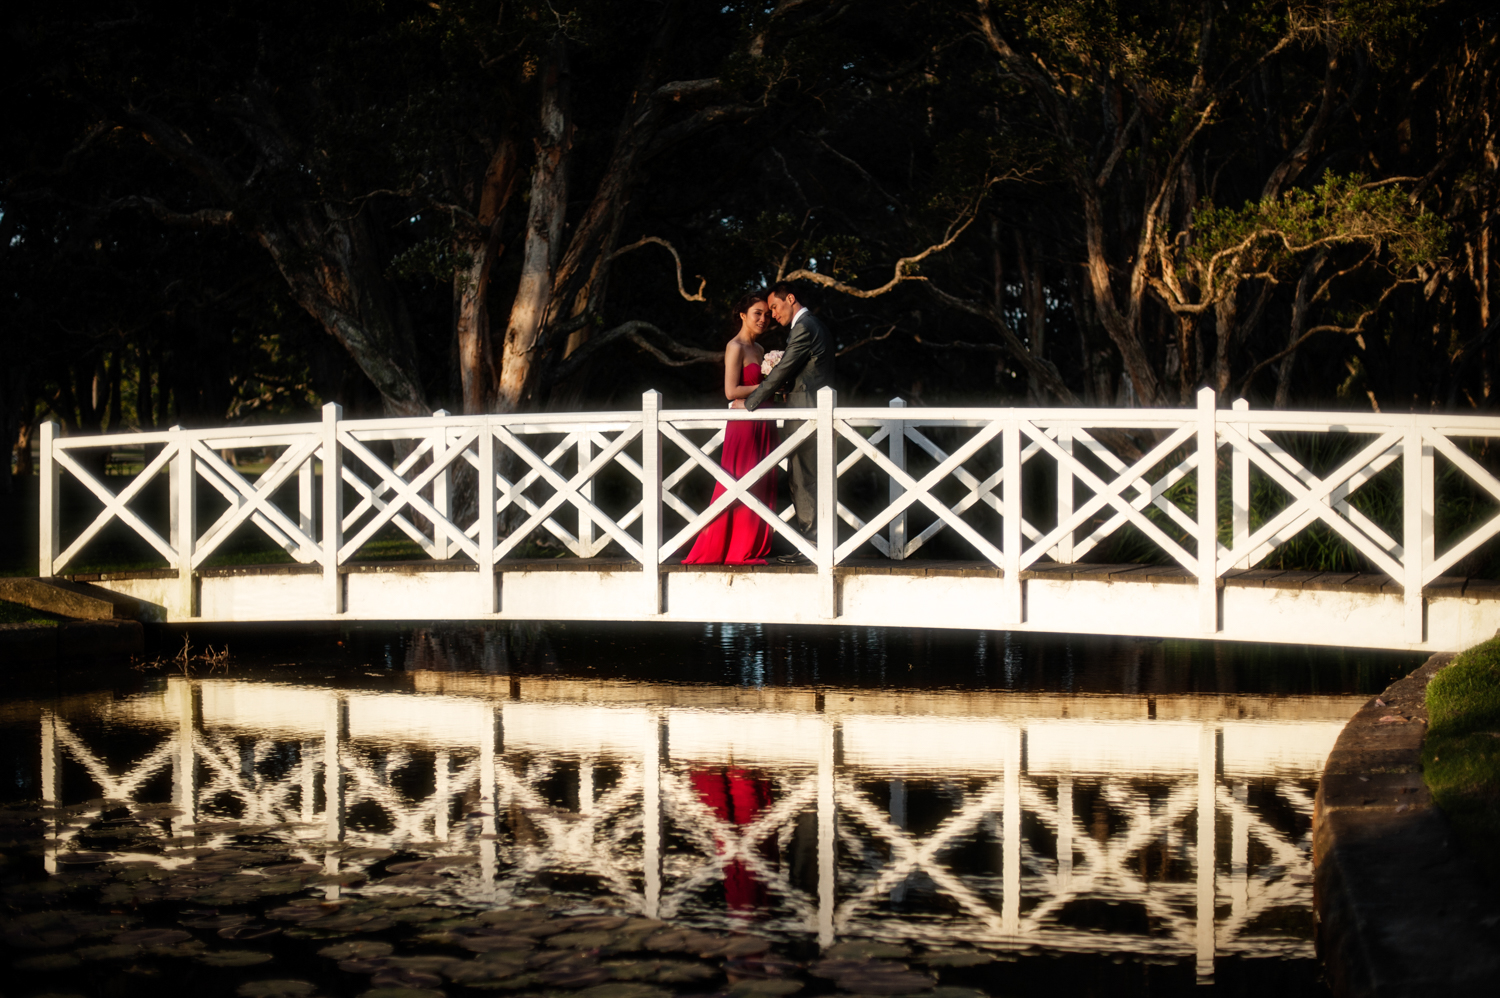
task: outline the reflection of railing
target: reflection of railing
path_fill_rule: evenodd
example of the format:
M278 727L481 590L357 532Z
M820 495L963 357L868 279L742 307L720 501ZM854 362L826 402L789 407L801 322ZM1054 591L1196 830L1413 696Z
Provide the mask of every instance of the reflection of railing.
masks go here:
M494 570L537 530L545 530L578 557L594 557L610 545L645 569L634 617L662 612L661 565L734 501L746 504L818 567L824 618L837 616L833 569L867 548L901 561L947 530L1004 573L1001 624L1022 621L1021 573L1042 558L1073 563L1127 524L1197 579L1200 631L1217 631L1215 586L1227 572L1247 568L1312 524L1324 524L1404 591L1406 637L1423 641L1422 589L1500 531L1496 515L1441 552L1436 551L1434 469L1439 454L1476 488L1500 500L1500 482L1468 454L1465 439L1500 436L1500 420L1475 416L1252 412L1243 401L1221 412L1210 389L1200 392L1196 410L940 409L838 407L826 388L812 410L662 411L659 393L647 392L640 412L344 420L338 405L325 406L322 423L61 438L52 422L42 428L41 573L61 574L106 525L119 521L177 570L180 616L193 616L193 577L238 527L250 522L300 563L319 566L327 584L323 614L342 612L338 572L372 537L392 526L434 560L461 558L478 566L475 613L495 612ZM800 445L816 449L818 470L818 534L805 539L758 499L750 488ZM726 420L787 420L795 429L755 469L735 480L713 460ZM1307 468L1275 436L1312 433L1358 440L1358 451L1327 474ZM1350 501L1353 494L1399 461L1399 523L1377 524ZM60 524L60 481L67 472L105 505L88 527L63 545ZM116 493L93 473L84 451L144 446L144 468ZM170 476L170 515L164 523L131 507L160 473ZM1251 530L1251 475L1285 494L1285 505ZM1215 466L1201 455L1228 448L1230 501L1220 524ZM199 524L196 483L202 481L227 503L211 524ZM249 449L275 456L252 481L224 455ZM704 508L694 507L688 478L722 483L725 493ZM342 488L321 488L318 466L337 468ZM929 521L919 531L909 518L919 512Z
M351 872L350 848L395 847L469 856L445 888L477 903L503 902L529 891L544 874L585 874L622 905L653 917L703 919L702 892L738 863L768 894L765 930L816 934L824 944L851 936L1182 956L1196 954L1200 975L1211 975L1214 954L1309 956L1311 941L1256 931L1255 921L1279 907L1305 912L1310 903L1311 782L1343 715L1267 724L1228 717L1191 721L1089 722L1085 719L965 718L912 717L743 712L728 726L719 711L343 692L173 677L160 698L140 698L118 707L112 721L163 730L163 742L122 773L113 772L60 715L42 715L43 796L60 799L64 756L81 764L103 799L136 802L157 773L172 772L172 834L229 839L213 825L228 813L259 830L282 828L295 854L333 874ZM715 814L693 787L692 774L730 763L766 781L769 803L753 821L736 825ZM1068 906L1093 901L1137 906L1159 929L1150 935L1072 927ZM948 815L924 835L908 828L908 799L922 785L947 801ZM940 920L905 913L902 903L920 882L960 913ZM983 839L998 847L995 868L977 871L954 863L953 856ZM797 840L817 854L816 886L788 874ZM1216 831L1228 820L1229 864L1214 862ZM1147 872L1147 853L1180 869L1173 878ZM48 869L71 844L63 832L48 843ZM119 857L177 863L172 850ZM1074 801L1080 793L1092 799L1092 827ZM381 829L349 816L382 812ZM558 806L559 778L577 806ZM932 731L954 727L946 749ZM768 746L765 759L745 750L753 742ZM415 784L434 788L418 797L401 788ZM1253 782L1262 798L1252 806L1246 793ZM1045 831L1022 836L1023 821Z

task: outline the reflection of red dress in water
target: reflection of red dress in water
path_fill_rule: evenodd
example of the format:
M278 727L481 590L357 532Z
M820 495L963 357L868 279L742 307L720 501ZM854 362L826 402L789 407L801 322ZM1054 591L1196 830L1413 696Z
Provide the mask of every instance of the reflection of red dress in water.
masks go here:
M700 532L690 552L683 560L683 564L764 564L771 545L772 529L763 519L737 500ZM719 463L732 476L739 479L750 471L778 445L774 421L731 421L727 425ZM773 510L776 493L776 469L773 468L748 490L751 494ZM761 380L760 365L747 363L741 372L743 386L756 386ZM712 497L715 501L725 492L724 486L716 482Z
M721 820L736 826L749 826L771 802L770 781L752 776L743 769L730 768L720 771L696 771L691 774L692 783L700 798ZM766 907L767 890L743 860L734 859L724 865L724 886L727 908L737 911L757 910ZM764 842L758 851L763 854L769 850L770 842Z

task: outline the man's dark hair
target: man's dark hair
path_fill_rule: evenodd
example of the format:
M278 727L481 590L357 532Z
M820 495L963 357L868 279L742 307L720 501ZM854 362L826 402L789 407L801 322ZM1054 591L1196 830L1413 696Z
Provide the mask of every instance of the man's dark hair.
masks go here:
M768 295L773 295L784 300L790 295L795 296L799 304L805 307L811 307L811 303L807 295L792 282L788 281L777 281L768 290Z

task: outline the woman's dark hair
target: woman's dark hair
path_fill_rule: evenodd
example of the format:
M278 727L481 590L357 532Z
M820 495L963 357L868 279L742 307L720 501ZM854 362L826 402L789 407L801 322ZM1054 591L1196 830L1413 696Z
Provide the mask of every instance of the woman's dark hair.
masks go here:
M765 289L757 289L742 296L734 305L731 312L731 325L730 336L734 336L740 328L740 316L748 311L757 302L767 302L768 298Z

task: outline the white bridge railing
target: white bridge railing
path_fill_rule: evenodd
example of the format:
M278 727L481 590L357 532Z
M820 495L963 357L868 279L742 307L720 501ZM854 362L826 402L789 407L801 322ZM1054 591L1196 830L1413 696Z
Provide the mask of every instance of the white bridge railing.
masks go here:
M1251 567L1311 525L1322 523L1404 591L1406 633L1414 644L1423 640L1423 588L1500 532L1500 515L1490 517L1440 552L1436 548L1435 467L1441 456L1489 502L1500 502L1500 482L1469 451L1474 438L1500 437L1500 419L1472 416L1252 411L1243 400L1222 411L1208 388L1191 410L958 408L842 407L826 388L813 409L663 410L659 393L647 392L640 412L453 416L348 420L330 403L320 423L61 437L54 422L42 424L41 575L63 574L107 525L121 523L176 569L181 606L194 616L194 574L247 522L301 563L319 566L328 585L326 613L342 613L339 572L371 539L394 528L434 559L471 561L479 568L477 613L495 612L495 570L541 530L579 557L594 557L611 547L643 568L638 616L662 612L662 567L734 501L746 504L811 561L823 580L823 617L836 617L835 569L863 551L903 561L947 530L1003 573L1002 622L1021 622L1022 573L1040 560L1074 563L1128 524L1198 580L1200 630L1218 629L1217 589L1226 573ZM772 511L750 489L801 445L816 448L818 528L810 539L790 528L792 510ZM786 420L785 440L738 481L714 461L728 420ZM61 486L68 474L103 504L102 512L63 544ZM143 468L116 492L86 452L143 446ZM1320 434L1342 457L1314 471L1273 435ZM1385 488L1398 499L1379 524L1350 501L1354 493L1397 465ZM1281 497L1252 529L1252 483ZM270 464L253 478L238 470L234 454L258 450ZM146 489L161 474L169 479L169 500L144 511ZM209 520L199 510L200 481L222 498L225 507ZM705 480L723 484L724 495L708 504ZM323 488L331 467L344 487Z

